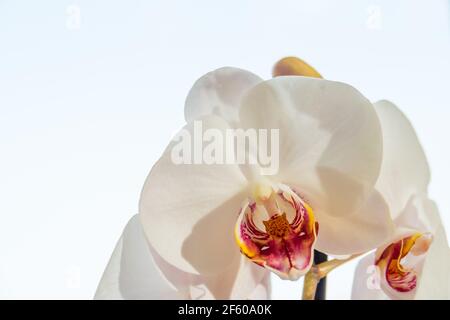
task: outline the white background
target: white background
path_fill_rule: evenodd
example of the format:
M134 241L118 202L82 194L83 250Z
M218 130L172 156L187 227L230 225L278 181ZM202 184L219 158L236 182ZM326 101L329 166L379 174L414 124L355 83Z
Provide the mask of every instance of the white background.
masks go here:
M432 171L431 195L439 205L447 230L450 230L450 153L449 149L450 121L449 2L445 0L401 1L316 1L139 1L135 0L11 1L0 0L0 298L92 298L104 268L126 222L137 211L138 197L146 175L172 136L183 124L184 98L193 82L204 73L225 65L244 68L269 79L272 64L285 55L296 55L307 60L327 78L351 83L372 100L388 98L401 107L414 124L428 156ZM329 278L328 298L349 298L354 262L334 272ZM274 298L295 298L300 296L301 284L274 279Z

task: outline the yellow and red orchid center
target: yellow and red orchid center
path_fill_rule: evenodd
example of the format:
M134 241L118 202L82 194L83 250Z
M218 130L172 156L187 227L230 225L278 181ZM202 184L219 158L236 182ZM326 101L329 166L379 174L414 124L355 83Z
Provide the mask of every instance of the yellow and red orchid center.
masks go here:
M382 274L390 288L400 293L411 293L417 286L418 263L408 263L408 259L414 261L414 258L424 255L427 251L432 241L432 239L429 234L416 233L393 243L386 247L375 263L380 269Z
M253 262L272 271L284 279L296 280L308 271L313 261L313 251L318 232L318 226L311 208L301 197L288 186L280 184L273 186L264 184L256 186L252 196L241 209L235 228L235 238L241 252Z

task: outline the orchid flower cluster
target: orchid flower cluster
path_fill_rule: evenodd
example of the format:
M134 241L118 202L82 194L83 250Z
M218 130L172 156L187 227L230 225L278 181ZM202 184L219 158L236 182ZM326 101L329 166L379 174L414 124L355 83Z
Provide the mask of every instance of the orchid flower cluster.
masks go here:
M436 205L428 196L430 173L425 154L409 121L395 105L387 101L372 103L353 87L347 84L323 79L318 72L300 59L286 57L275 65L273 78L265 81L249 71L227 67L210 72L197 80L187 96L185 107L186 125L166 149L147 177L140 197L139 214L131 218L118 243L97 289L96 299L270 299L270 274L274 273L283 279L294 281L305 275L303 298L313 299L317 282L335 268L349 260L362 257L355 272L352 299L450 299L450 251ZM245 136L251 130L276 130L278 141L272 140L267 145L239 143L230 147L222 144L213 148L214 155L224 151L235 155L241 152L248 161L210 161L206 163L174 160L174 149L179 148L179 137L196 136L198 123L210 133L208 140L212 141L232 130L237 130ZM260 158L261 152L269 149L279 154L276 171L268 175ZM337 258L322 264L313 265L315 250Z

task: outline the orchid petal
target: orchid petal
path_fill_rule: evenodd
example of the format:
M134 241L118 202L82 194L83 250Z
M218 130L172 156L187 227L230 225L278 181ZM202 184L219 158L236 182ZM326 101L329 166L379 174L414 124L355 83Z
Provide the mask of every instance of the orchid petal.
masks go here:
M411 195L425 193L430 180L430 172L426 158L417 136L411 124L404 114L391 102L382 100L374 104L381 123L383 136L383 161L376 187L381 192L388 203L391 210L392 217L395 219L406 205Z
M450 250L444 228L441 224L435 232L433 242L428 250L422 270L420 280L418 284L415 299L443 299L447 300L450 299Z
M254 299L255 296L265 299L270 298L270 279L268 279L270 273L266 270L250 262L245 257L241 256L233 265L219 274L211 276L193 276L197 281L193 282L190 288L190 298L195 300L226 299Z
M435 203L424 194L420 195L414 195L410 197L404 209L400 212L395 220L396 228L413 230L418 232L434 234L437 229L441 224L438 210Z
M238 110L241 98L246 92L246 91L263 80L252 73L238 68L224 67L208 73L197 80L188 95L185 104L185 118L188 123L201 117L208 115L216 115L221 117L232 123L238 122Z
M95 295L95 299L244 299L251 298L256 294L262 298L270 297L270 282L267 278L269 274L265 270L251 263L242 257L222 273L214 277L200 276L184 272L172 266L163 260L148 243L137 214L128 223L118 243L106 268Z
M348 254L356 254L368 251L380 245L392 236L394 229L394 225L390 219L389 210L384 200L378 192L374 191L368 199L364 206L350 216L339 217L323 214L319 211L316 215L319 225L320 231L316 245L316 249L324 253L341 255Z
M275 78L261 83L252 88L243 99L240 114L241 125L245 128L266 129L279 129L280 139L280 171L274 178L283 183L300 187L299 193L306 198L316 212L317 206L328 215L339 216L349 215L364 204L366 196L370 194L378 176L382 153L382 140L380 124L372 104L351 86L341 83L319 79L304 77L289 76Z
M355 274L352 288L351 299L354 300L388 300L389 298L382 289L380 285L380 271L378 267L374 264L375 259L375 255L373 253L364 257L359 261L357 266L355 270Z
M267 273L264 277L261 283L259 283L251 294L248 298L250 300L269 300L271 297L271 280L270 273Z
M167 262L184 271L202 275L216 274L227 268L234 260L239 259L239 253L234 246L233 231L236 216L246 195L241 193L247 186L247 182L238 165L232 164L174 164L171 153L176 143L172 142L152 169L145 183L141 196L139 209L144 230L149 241L154 248ZM202 119L203 129L213 128L221 133L229 127L225 121L215 116L210 116ZM189 124L183 129L195 138L193 124Z
M130 220L116 246L99 284L94 299L181 299L186 298L186 295L179 291L166 279L157 265L145 238L137 215Z
M253 263L243 256L241 256L240 259L239 269L237 273L231 273L232 284L233 284L229 294L229 299L270 299L271 293L271 283L270 272L267 270ZM224 276L217 276L219 287L224 287Z

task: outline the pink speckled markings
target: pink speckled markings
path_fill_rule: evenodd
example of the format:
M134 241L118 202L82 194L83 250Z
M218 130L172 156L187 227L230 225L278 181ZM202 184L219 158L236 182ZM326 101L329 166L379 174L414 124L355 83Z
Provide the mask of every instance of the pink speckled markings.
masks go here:
M312 264L314 245L318 232L318 224L315 220L311 207L286 185L277 185L268 197L252 199L243 206L236 224L235 237L242 253L258 265L265 267L277 274L284 279L296 280L308 271Z

